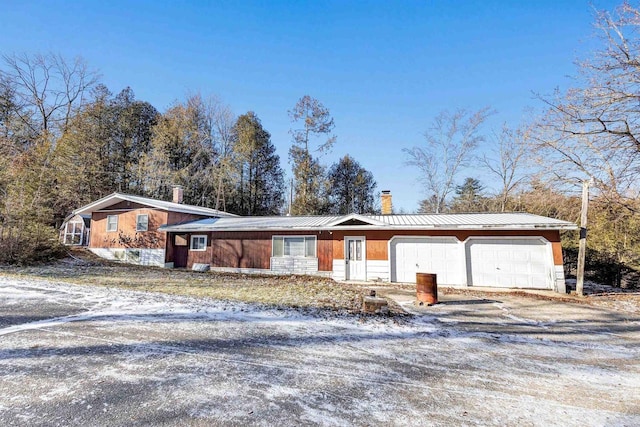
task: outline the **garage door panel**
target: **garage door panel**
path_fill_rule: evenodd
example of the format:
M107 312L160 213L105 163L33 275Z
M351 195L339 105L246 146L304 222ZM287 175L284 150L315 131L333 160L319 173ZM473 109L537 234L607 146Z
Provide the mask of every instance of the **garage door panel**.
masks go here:
M449 238L397 238L392 240L391 247L391 273L392 281L400 282L415 283L416 279L416 273L420 272L429 273L436 273L438 284L463 284L465 280L465 269L463 248L457 239Z
M475 286L552 289L553 258L548 243L537 239L503 238L505 239L470 239L467 243L466 253L469 265L470 285Z
M530 254L523 251L518 251L514 253L513 254L513 259L515 262L526 263L528 262L531 257Z

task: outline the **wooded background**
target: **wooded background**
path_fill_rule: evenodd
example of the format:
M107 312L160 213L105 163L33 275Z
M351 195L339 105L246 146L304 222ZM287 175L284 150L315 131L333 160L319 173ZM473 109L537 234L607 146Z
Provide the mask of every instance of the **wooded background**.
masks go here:
M374 213L380 210L375 176L349 154L330 166L323 163L323 155L340 142L334 133L334 120L325 104L307 95L292 101L289 156L283 160L277 155L269 133L254 111L237 115L219 98L194 92L161 113L147 101L136 99L133 89L127 87L114 94L100 80L100 76L81 58L67 58L54 54L4 54L0 63L0 262L23 263L49 259L60 254L56 229L72 210L116 191L169 200L172 185L183 185L185 203L215 208L242 215L323 214ZM490 212L523 211L578 222L580 215L580 189L584 181L592 182L589 216L587 275L603 283L634 287L640 262L639 184L640 55L640 11L626 2L614 11L600 11L595 18L601 47L576 63L575 85L567 91L537 95L538 106L544 106L543 114L532 115L528 123L487 130L487 119L500 113L490 109L443 111L426 125L423 145L403 149L407 163L398 167L413 167L420 178L424 197L416 212ZM569 232L563 238L569 271L575 258L577 235Z

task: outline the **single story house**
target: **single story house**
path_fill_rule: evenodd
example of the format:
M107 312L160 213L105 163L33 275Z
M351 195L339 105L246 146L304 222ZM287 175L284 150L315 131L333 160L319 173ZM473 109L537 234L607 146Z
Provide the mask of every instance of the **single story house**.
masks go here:
M159 231L160 227L167 224L175 224L207 218L235 217L235 215L208 208L182 204L183 191L181 187L175 187L173 191L173 201L171 202L120 193L114 193L78 209L72 213L71 218L90 216L91 230L87 248L101 257L145 265L165 266L167 239L166 233Z
M91 215L89 249L102 257L170 268L192 268L194 264L207 264L214 270L225 272L322 275L336 280L375 281L415 283L417 273L436 273L439 285L547 289L565 293L565 282L560 235L561 230L574 230L578 227L570 222L524 213L488 213L391 215L390 193L383 191L382 206L384 214L376 215L241 217L212 209L182 204L182 189L175 188L173 202L164 201L116 193L76 210L72 215Z
M415 283L417 272L435 273L439 284L457 286L475 286L549 289L565 293L565 286L560 231L577 229L574 223L523 213L475 213L467 214L369 215L208 218L186 223L161 226L159 230L167 233L166 261L170 266L190 268L194 263L207 263L214 270L231 272L322 275L339 280L401 282Z

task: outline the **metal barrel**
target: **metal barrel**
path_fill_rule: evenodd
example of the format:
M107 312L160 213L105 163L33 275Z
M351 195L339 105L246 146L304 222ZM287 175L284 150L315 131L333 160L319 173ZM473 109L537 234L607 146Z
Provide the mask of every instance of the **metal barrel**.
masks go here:
M416 278L417 300L426 304L431 305L437 303L437 281L436 274L426 273L416 273Z

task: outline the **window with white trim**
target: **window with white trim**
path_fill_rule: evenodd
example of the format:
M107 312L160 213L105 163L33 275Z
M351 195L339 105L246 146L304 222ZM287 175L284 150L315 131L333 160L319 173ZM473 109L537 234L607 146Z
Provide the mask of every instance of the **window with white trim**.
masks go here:
M109 232L113 232L117 231L118 225L118 216L116 215L108 215L107 218L107 224L106 231Z
M316 257L316 236L273 236L272 241L272 257Z
M64 240L64 244L69 245L82 245L84 227L82 222L68 222L65 227Z
M136 230L137 232L148 231L148 215L146 214L139 214L137 215L136 224Z
M195 251L204 251L206 250L207 242L207 236L205 235L193 235L191 236L190 245L190 250Z

